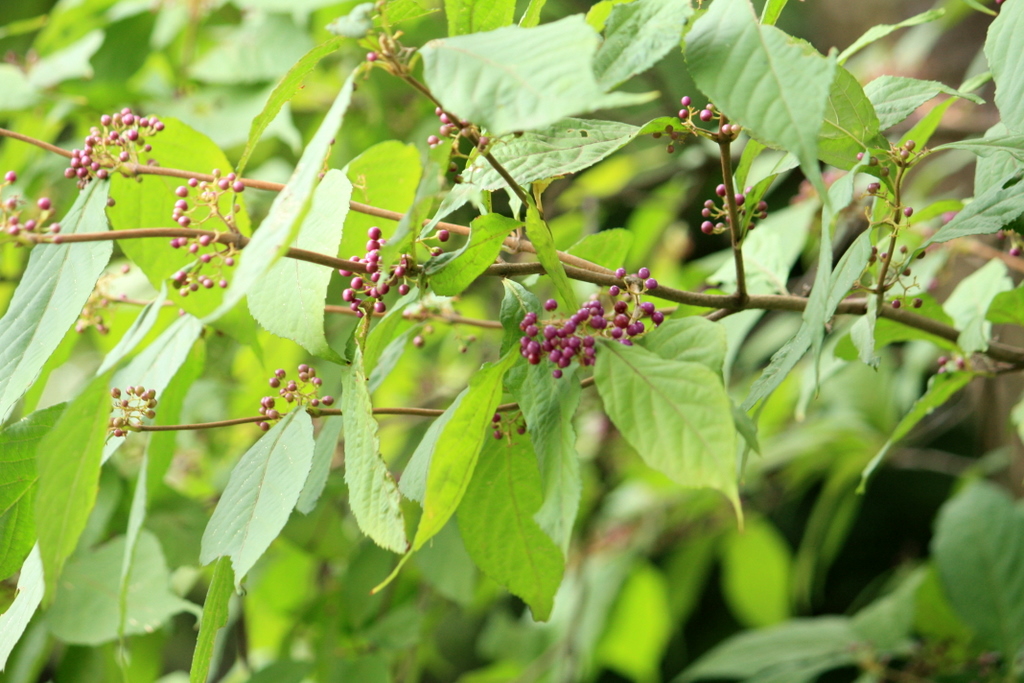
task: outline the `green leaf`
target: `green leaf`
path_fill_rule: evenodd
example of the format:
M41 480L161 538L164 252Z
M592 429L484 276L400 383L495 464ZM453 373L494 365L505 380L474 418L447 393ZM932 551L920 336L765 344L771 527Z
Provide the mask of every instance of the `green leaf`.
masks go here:
M618 122L572 118L566 118L539 130L527 131L520 136L508 136L495 141L490 149L492 155L520 185L577 172L596 164L633 140L642 130L634 126ZM461 173L466 180L482 190L504 189L508 185L484 157L478 157Z
M673 630L674 624L669 610L671 590L666 577L657 568L642 560L635 565L622 587L609 615L607 624L595 651L595 657L598 662L636 681L659 681L660 665Z
M348 14L337 18L325 27L328 32L341 37L356 39L364 38L374 27L373 17L375 10L375 4L368 2L355 5ZM388 2L384 7L389 7L392 3Z
M392 26L440 11L440 8L433 6L432 0L391 0L384 5L382 12L384 20Z
M35 505L35 516L41 556L46 578L47 594L53 599L65 561L75 548L97 497L100 467L111 401L108 391L109 375L101 375L91 381L82 393L68 405L52 429L41 439L36 450L36 463L39 479Z
M340 126L351 99L355 75L354 71L345 82L330 109L303 153L288 182L275 198L268 215L242 253L235 273L219 307L204 319L204 323L215 321L229 311L251 289L264 278L276 260L292 241L310 209L312 198L325 157Z
M471 480L484 440L491 437L488 427L501 397L502 380L506 372L520 357L516 349L505 354L499 361L485 364L472 378L456 409L452 411L429 452L429 466L423 498L423 512L413 543L413 550L417 550L439 531L456 511Z
M136 554L139 547L140 533L145 518L148 501L147 488L149 453L144 453L136 480L136 486L130 507L118 588L118 613L117 636L121 640L128 634L129 604L131 597L133 573L137 571Z
M760 20L762 24L774 26L777 22L784 8L787 4L789 0L768 0L764 6Z
M974 374L966 372L935 374L929 380L926 392L913 405L907 414L900 420L892 434L880 450L864 468L857 493L862 493L866 488L867 480L882 461L892 447L905 437L920 420L931 414L935 409L943 405L955 394L973 379Z
M1002 152L1020 161L1024 161L1024 135L1006 135L1002 136L985 137L981 139L967 140L949 143L933 148L935 152L947 149L964 149L982 157L986 158Z
M649 465L684 487L710 487L722 491L734 506L738 517L742 517L738 496L736 465L736 429L732 419L730 403L720 377L703 365L689 361L669 360L638 346L629 347L615 342L602 342L598 351L594 377L608 416L630 444Z
M35 381L50 355L55 351L68 330L79 316L112 253L112 243L108 241L80 244L41 244L33 249L6 313L0 320L0 423L6 421L18 401ZM61 222L62 234L101 232L108 230L105 212L109 183L98 181L86 187Z
M292 64L300 60L313 46L308 33L293 20L291 16L264 12L248 12L242 15L241 24L223 26L221 35L201 57L190 65L188 70L191 77L201 82L230 85L259 83L275 80L284 76Z
M926 102L940 94L946 94L966 99L981 105L983 100L977 96L951 88L939 82L885 75L875 79L864 87L864 92L873 105L880 122L880 129L885 130L903 121L919 107Z
M877 320L877 309L878 305L877 298L868 296L865 315L856 320L851 328L850 335L851 340L858 351L858 357L860 361L874 368L878 367L880 359L875 353L876 348L875 331Z
M55 601L47 614L47 622L52 633L66 643L94 646L117 639L121 613L120 600L120 568L126 552L126 540L123 535L94 550L77 555L68 564L61 578ZM124 635L151 633L178 612L192 610L193 606L175 595L170 589L170 575L159 541L149 531L142 531L139 536L130 581L127 587Z
M217 632L228 624L230 599L233 591L233 580L234 576L229 559L225 557L218 560L214 566L213 577L209 586L203 608L197 640L191 666L189 679L190 683L207 683L212 660Z
M977 482L943 506L939 513L931 548L944 590L957 614L977 635L984 645L1007 654L1016 653L1024 636L1024 511L1017 507L1004 492L987 483Z
M429 180L423 177L423 164L416 146L395 140L388 140L374 145L364 151L346 166L346 173L353 186L352 200L380 208L406 213L417 197L417 188L422 179L425 184ZM384 235L390 242L382 248L382 261L389 263L397 261L401 253L410 251L411 247L396 247L401 241L389 230L390 220L355 211L349 211L344 223L342 243L339 254L344 257L366 254L367 230L373 226L381 227Z
M349 505L361 530L380 546L397 553L405 553L409 546L405 531L405 524L401 509L401 496L394 480L381 457L377 423L373 416L360 350L356 347L351 364L342 368L342 409L345 438L345 479L349 492Z
M838 56L838 62L841 66L851 57L865 47L881 39L902 28L910 27L934 21L945 16L946 10L942 8L936 8L913 16L896 24L880 24L872 27L856 40Z
M65 81L75 79L91 79L94 75L90 60L104 42L104 31L94 29L72 44L37 61L29 71L28 80L33 87L39 90L45 90Z
M503 279L504 294L500 308L499 317L504 331L501 349L502 356L513 348L518 348L519 340L522 335L519 324L525 315L531 311L540 315L541 311L540 302L534 294L513 280Z
M740 622L750 628L765 627L784 621L790 617L790 584L792 568L792 554L784 538L772 524L762 519L753 519L741 530L733 530L723 539L722 556L722 590L727 603Z
M147 337L157 320L167 298L167 286L163 284L154 300L145 305L140 313L112 350L107 353L96 374L102 374L113 367Z
M1024 52L1021 48L1020 36L1024 33L1024 10L1019 2L1012 2L1000 7L998 15L990 25L984 49L996 85L995 100L1002 121L1011 132L1024 133Z
M880 123L873 106L855 77L839 65L830 90L827 110L818 140L820 159L838 168L849 169L857 164L856 154L867 150L879 133Z
M373 377L378 368L380 361L393 340L397 330L404 320L403 311L410 304L418 300L420 292L413 290L391 304L385 315L371 330L367 337L363 355L364 369L370 369L370 394L374 391L383 377L375 381Z
M518 25L523 28L532 28L536 26L540 23L540 18L542 10L546 3L546 0L529 0L528 5Z
M333 38L313 48L294 64L272 92L260 114L252 122L247 143L236 167L237 174L242 175L249 159L261 137L267 128L280 112L283 106L293 98L300 90L304 81L322 59L336 51L344 42L342 38ZM372 11L372 3L365 3L370 5Z
M249 292L247 297L249 310L262 327L275 335L293 340L314 356L341 363L343 359L330 346L324 334L324 306L333 270L315 263L283 258L275 262ZM337 253L342 240L341 226L348 211L352 187L344 172L331 168L313 192L312 204L304 219L292 246L303 250L332 255Z
M469 554L480 569L491 578L528 603L536 621L546 621L550 616L555 594L559 587L564 569L562 552L533 519L542 504L541 477L527 440L509 435L511 440L487 438L464 496L458 508L459 529Z
M886 318L876 319L874 327L874 349L881 349L891 344L911 340L923 340L949 351L956 351L958 348L955 343L944 338L897 322ZM914 311L918 314L948 324L952 325L952 321L931 296L921 296L924 302L921 308ZM845 360L857 360L859 356L858 352L851 339L847 336L840 340L834 349L835 357Z
M521 373L518 368L512 371L508 383L515 400L519 403L539 465L543 492L543 502L533 518L564 553L568 552L572 532L579 506L582 489L582 481L573 420L580 401L581 391L579 383L571 371L559 379L554 378L548 367L528 365L522 369L520 382L512 382L512 375Z
M551 231L547 224L540 216L536 207L531 203L527 210L526 234L536 249L537 257L554 284L559 305L563 311L574 311L577 307L577 301L575 293L557 253Z
M616 5L605 23L604 39L594 59L594 70L601 88L609 90L651 67L673 48L680 44L686 22L694 11L689 0L636 0L628 3Z
M639 345L667 360L694 362L705 366L721 377L727 349L727 343L725 327L702 317L688 317L667 320L643 338Z
M1024 196L1019 185L1024 175L1024 168L1013 172L994 183L980 195L976 197L948 223L942 226L924 245L949 241L964 236L995 233L1024 214Z
M836 69L835 59L825 57L776 28L759 24L749 0L716 0L704 16L697 20L687 37L686 55L691 74L697 85L732 121L741 125L754 137L764 143L791 152L799 159L806 175L819 186L818 151L817 137L826 113L826 105Z
M38 101L40 94L30 83L27 76L21 67L10 64L0 64L0 88L4 93L4 97L0 104L0 112L11 112L26 109L32 106Z
M630 231L620 228L614 228L601 231L595 234L587 235L567 250L569 254L579 257L608 268L620 267L624 262L624 255L628 254L633 242L634 237Z
M857 664L859 655L856 647L860 639L847 618L839 617L820 617L812 619L795 619L771 628L744 632L730 638L700 658L677 679L681 683L708 678L737 678L765 683L806 683L817 680L818 675L830 669Z
M515 0L445 0L444 4L447 20L449 36L453 36L491 31L512 24L515 10Z
M205 565L222 556L231 557L237 586L283 528L296 504L309 471L314 450L313 429L310 417L304 410L297 408L286 415L244 454L234 469L202 538L200 561Z
M993 186L1022 167L1021 163L1011 154L1007 152L995 152L994 154L982 156L977 160L976 165L974 184L974 192L975 196L981 195ZM1005 125L1000 122L995 124L987 130L982 141L1006 136L1007 132Z
M12 650L20 639L36 610L42 601L45 590L43 567L38 546L33 547L21 568L17 586L18 592L13 601L4 613L0 614L0 670L4 669Z
M600 41L597 34L585 22L581 15L574 15L558 21L533 28L507 27L488 32L430 41L419 51L424 60L424 77L428 86L448 110L460 117L486 128L492 137L516 131L542 128L564 118L595 110L640 103L649 100L650 96L621 93L605 94L594 76L592 62Z
M986 320L999 324L1012 324L1024 327L1024 287L1017 288L997 294L993 299L986 314Z
M991 324L985 318L991 302L1000 293L1013 289L1013 282L1008 274L1006 265L998 259L993 259L984 266L960 281L943 305L944 310L949 314L960 333L957 343L966 354L987 349L991 331Z
M333 415L323 418L321 428L315 439L315 446L310 471L299 497L296 508L299 512L308 515L313 511L326 485L330 472L331 466L337 447L343 424L342 416Z
M42 438L51 431L64 409L64 403L37 411L0 431L0 537L0 577L8 578L22 565L36 541L35 502L37 477L36 458L37 447Z
M445 296L454 296L459 294L477 279L495 260L500 252L504 240L512 232L522 225L522 223L496 213L489 213L478 217L470 223L471 231L469 239L461 248L452 252L446 252L429 260L424 267L424 272L429 278L430 288L437 294Z

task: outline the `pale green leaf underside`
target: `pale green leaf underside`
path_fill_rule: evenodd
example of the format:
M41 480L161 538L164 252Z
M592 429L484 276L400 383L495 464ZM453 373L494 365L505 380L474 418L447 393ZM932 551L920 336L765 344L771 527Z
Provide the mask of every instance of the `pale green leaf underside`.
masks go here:
M1015 0L1000 5L998 15L990 26L984 50L996 84L995 101L1002 121L1011 132L1024 133L1024 52L1021 48L1021 35L1024 35L1024 6L1020 1Z
M21 637L42 600L45 589L42 563L38 545L33 548L22 566L17 586L18 593L11 604L0 617L0 670L4 669L11 652Z
M864 91L873 105L880 121L880 129L885 130L904 120L925 102L940 94L946 94L963 98L979 104L984 101L976 96L956 90L936 81L929 81L910 78L884 75L873 80L864 87Z
M944 242L963 236L994 233L1024 214L1024 194L1020 184L1024 174L1024 170L1018 170L994 183L956 215L950 222L944 225L928 240L927 244Z
M495 260L500 252L503 240L523 223L495 213L489 213L478 217L472 221L470 239L459 249L433 258L425 264L424 270L429 279L430 287L435 293L445 296L454 296L459 294L477 279Z
M637 0L624 4L616 5L605 23L604 39L594 59L594 68L599 84L606 90L613 88L651 67L674 47L679 45L684 27L693 10L689 0Z

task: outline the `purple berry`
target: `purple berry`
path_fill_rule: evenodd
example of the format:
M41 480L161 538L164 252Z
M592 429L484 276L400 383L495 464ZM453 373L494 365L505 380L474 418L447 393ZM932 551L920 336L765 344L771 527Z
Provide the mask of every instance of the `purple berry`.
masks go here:
M446 229L442 229L437 231L436 235L437 239L441 242L447 242L450 237L450 232Z
M712 112L706 109L702 109L699 115L700 120L704 122L708 122L712 120L713 116Z
M623 278L626 276L627 272L625 268L619 267L621 268L617 268L615 272L615 276L619 278Z
M552 299L548 299L543 306L546 311L552 311L556 310L558 305L556 300Z
M647 290L652 290L657 289L658 283L656 279L652 278L646 279L644 284Z

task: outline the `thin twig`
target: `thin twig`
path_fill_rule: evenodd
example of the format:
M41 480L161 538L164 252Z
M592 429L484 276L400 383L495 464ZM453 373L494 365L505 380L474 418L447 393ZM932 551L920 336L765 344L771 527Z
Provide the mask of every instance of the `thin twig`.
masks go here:
M722 175L725 188L725 202L728 214L731 244L735 265L737 289L735 295L737 302L741 307L746 303L747 297L745 278L745 272L742 254L742 235L734 184L731 157L731 143L734 138L731 134L719 132L717 140L720 154ZM727 123L727 119L722 115L721 122L723 128Z

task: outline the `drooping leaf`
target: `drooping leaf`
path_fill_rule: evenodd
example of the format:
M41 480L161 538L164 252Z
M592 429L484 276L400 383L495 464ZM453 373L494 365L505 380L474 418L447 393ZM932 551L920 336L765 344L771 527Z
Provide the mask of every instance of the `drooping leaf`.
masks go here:
M754 519L741 530L733 530L723 539L722 554L722 583L723 593L731 610L744 625L750 628L758 628L772 625L786 620L790 615L790 585L792 566L792 554L784 538L772 524L762 519Z
M600 39L579 14L534 28L507 27L488 32L430 41L419 51L424 60L424 76L426 83L449 112L486 128L490 135L501 135L515 131L543 128L566 117L601 109L640 103L650 99L647 95L619 93L605 94L594 76L592 63Z
M540 216L536 207L532 203L527 210L526 233L536 249L537 259L544 267L547 274L552 280L555 287L558 303L563 311L573 311L578 307L575 293L562 264L558 257L550 227Z
M955 394L972 380L974 375L968 372L934 374L929 381L927 391L913 405L907 414L900 420L892 434L883 446L864 469L858 491L864 492L868 479L894 445L904 438L919 421L944 404Z
M136 346L144 340L157 321L160 312L164 305L167 295L166 285L162 285L155 299L144 306L138 317L134 321L115 346L105 357L95 374L101 374L114 367L122 358L135 349Z
M126 551L126 538L120 536L94 550L75 556L68 564L62 576L55 600L47 615L47 622L52 632L64 642L85 645L96 645L117 639L121 620L120 570ZM126 588L124 630L125 635L149 633L158 628L172 616L180 611L192 611L193 606L180 598L171 591L169 571L159 542L153 534L144 530L139 534L129 582Z
M40 441L36 450L36 463L39 480L35 504L35 517L42 562L45 573L47 594L52 601L66 559L75 549L97 496L101 460L111 402L108 387L109 375L101 375L91 381L79 396L69 403L52 429Z
M1024 195L1021 191L1020 183L1024 175L1024 169L1015 171L995 182L966 206L949 222L943 225L924 245L949 241L964 236L995 233L1024 214Z
M594 69L599 84L606 90L616 87L632 77L646 70L652 66L674 47L680 44L684 27L693 10L689 0L638 0L614 6L605 24L604 39L594 59Z
M974 631L985 646L1004 652L1016 652L1024 637L1024 513L1004 492L987 483L977 482L945 504L939 514L932 543L932 552L944 590L958 616Z
M6 421L17 402L35 381L44 365L81 312L112 253L112 242L103 241L83 244L42 244L33 249L6 313L0 320L0 423ZM80 195L61 223L62 233L102 232L108 229L105 212L109 183L100 181L90 184Z
M230 598L233 591L234 575L229 558L224 557L215 562L212 580L209 586L203 608L198 637L192 661L189 679L189 683L207 683L214 652L215 639L218 631L228 624Z
M883 38L897 30L931 22L941 18L945 15L946 10L942 8L936 8L913 16L901 22L894 24L881 24L873 26L856 40L838 56L838 62L841 66L851 57L865 47Z
M423 501L424 510L413 543L413 550L419 549L444 526L457 509L471 480L484 440L490 437L488 426L501 397L502 377L520 356L515 350L507 353L498 361L484 365L471 379L463 398L437 435L429 459L429 470L426 474Z
M0 617L0 672L4 669L14 647L20 639L36 610L42 601L45 590L43 567L38 546L33 547L21 568L17 586L18 593L11 604Z
M1016 133L1024 133L1024 53L1021 49L1020 37L1024 29L1024 10L1019 2L1011 2L1000 6L998 15L990 25L984 49L996 85L995 102L1000 114L1000 118L1010 131Z
M740 517L736 467L736 430L731 415L730 403L720 377L703 365L688 361L669 360L638 346L627 346L613 342L602 342L598 350L594 377L608 416L646 463L682 486L715 488L725 493Z
M349 493L349 505L361 530L380 546L397 553L404 553L408 548L404 519L401 509L401 497L396 483L381 456L377 424L373 416L360 350L356 347L351 364L342 368L342 409L345 439L345 479Z
M324 306L332 273L331 269L321 265L298 260L285 258L277 260L248 293L248 309L263 328L274 334L293 340L315 356L336 362L343 361L337 352L331 348L324 334ZM342 229L353 187L343 171L332 169L320 181L313 193L312 203L292 244L293 247L323 254L336 254L342 240Z
M251 155L265 130L280 112L282 107L298 93L305 79L323 58L337 50L343 43L343 38L333 38L313 48L294 64L274 89L262 111L252 122L247 143L236 168L237 174L241 176Z
M310 471L299 497L296 508L301 513L308 514L313 511L326 485L332 463L337 447L343 424L341 416L332 416L324 417L320 432L316 435L315 446Z
M958 344L965 353L987 350L991 331L991 325L986 318L989 307L996 295L1013 289L1013 282L1008 274L1006 265L998 259L993 259L984 266L960 281L943 305L944 310L948 313L959 330Z
M482 274L487 267L492 265L500 252L503 241L509 234L522 225L520 222L496 213L489 213L478 217L472 221L470 239L460 248L452 252L447 252L428 261L424 267L424 272L429 278L430 287L435 293L445 296L454 296L459 294Z
M542 504L541 477L528 442L520 435L511 441L487 439L458 510L459 528L467 550L475 563L491 578L525 601L530 607L535 620L546 621L550 616L555 593L560 585L564 566L562 552L533 519Z
M448 35L453 36L491 31L512 24L516 5L515 0L445 0L445 9L448 26Z
M940 94L945 94L966 99L980 105L984 101L974 95L956 90L936 81L929 81L903 77L884 75L873 80L864 87L864 92L873 105L880 122L880 129L885 130L903 121L924 103Z
M326 154L341 124L351 99L355 75L354 71L345 82L327 114L303 153L284 189L279 192L259 229L244 250L220 306L204 318L204 322L209 323L223 316L264 277L283 251L292 241L310 209L313 194Z
M725 327L701 317L688 317L667 320L653 331L644 337L640 345L664 359L700 363L721 377L725 360L727 343Z
M640 134L640 128L619 122L588 119L566 118L538 130L526 131L520 136L508 136L495 141L490 149L492 155L519 185L577 172L596 164L627 144ZM506 182L484 157L476 157L462 173L466 181L481 189L494 190L506 187Z
M595 650L595 657L598 662L636 681L647 681L658 680L660 665L672 633L673 621L670 612L670 596L672 591L666 577L657 568L642 560L635 565L623 585L608 617L608 623Z
M201 563L205 565L222 556L231 557L237 586L283 528L296 504L309 471L314 450L313 430L310 416L303 409L296 409L286 415L246 452L235 467L203 535L200 556Z
M764 143L793 153L800 161L805 173L824 195L817 162L818 150L817 137L826 113L826 105L836 66L834 57L827 58L772 26L760 25L749 0L717 0L704 15L697 20L687 37L686 58L696 84L732 121L741 125L754 137Z
M63 403L35 412L0 431L0 527L0 577L9 577L22 565L36 541L35 511L34 506L37 479L36 452L39 442L54 426L64 409Z

